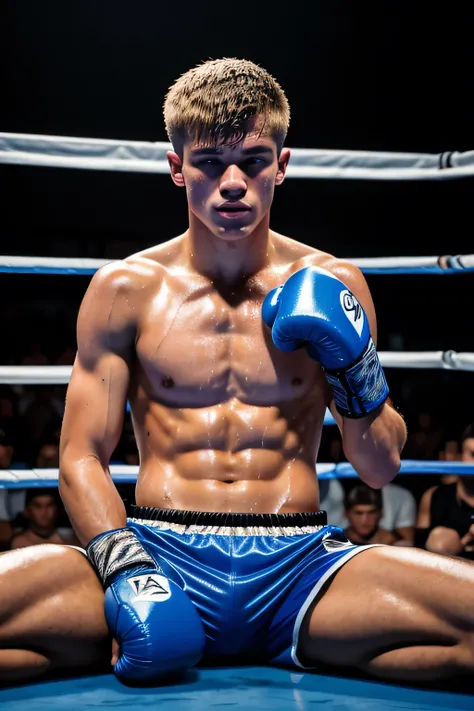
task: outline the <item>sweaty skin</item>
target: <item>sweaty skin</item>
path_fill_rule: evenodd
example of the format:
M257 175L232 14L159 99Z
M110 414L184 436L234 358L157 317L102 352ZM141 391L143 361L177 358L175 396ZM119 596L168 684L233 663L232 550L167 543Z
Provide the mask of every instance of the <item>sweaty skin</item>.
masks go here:
M204 511L281 513L319 510L319 497L315 466L325 410L331 399L321 367L302 350L288 354L277 350L261 317L261 304L268 291L284 282L293 272L310 264L326 268L352 284L375 329L374 309L365 282L354 267L272 232L268 246L272 256L269 265L248 279L244 277L228 286L198 274L188 262L186 235L108 267L95 276L82 307L78 323L78 342L86 344L84 355L79 351L69 389L62 436L64 472L75 447L82 447L81 433L93 426L90 436L102 443L110 439L112 449L122 424L125 398L129 397L140 458L140 469L135 497L138 505ZM104 354L104 323L108 330L109 352ZM94 500L94 489L88 495Z

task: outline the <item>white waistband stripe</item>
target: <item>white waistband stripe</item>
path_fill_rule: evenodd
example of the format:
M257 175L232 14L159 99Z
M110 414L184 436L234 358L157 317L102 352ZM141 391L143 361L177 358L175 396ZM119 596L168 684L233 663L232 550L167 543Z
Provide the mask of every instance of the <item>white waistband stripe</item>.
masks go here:
M128 521L132 523L136 523L163 530L167 530L181 534L194 534L209 535L232 536L295 536L315 533L323 529L325 526L283 527L267 527L261 526L247 527L214 526L177 524L163 521L150 520L137 518L129 518Z

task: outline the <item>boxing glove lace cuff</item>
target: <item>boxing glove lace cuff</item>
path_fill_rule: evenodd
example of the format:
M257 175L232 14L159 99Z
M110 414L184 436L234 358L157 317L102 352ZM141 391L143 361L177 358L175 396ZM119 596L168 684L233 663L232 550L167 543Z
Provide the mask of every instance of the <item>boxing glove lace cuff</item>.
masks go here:
M100 534L91 540L87 548L88 557L96 570L105 587L112 576L120 570L144 564L155 566L155 562L143 547L133 531L123 528Z
M360 357L351 366L338 370L325 370L326 377L333 391L334 399L337 411L343 416L355 419L363 417L381 406L387 399L389 392L384 372L374 343L370 338L368 344Z

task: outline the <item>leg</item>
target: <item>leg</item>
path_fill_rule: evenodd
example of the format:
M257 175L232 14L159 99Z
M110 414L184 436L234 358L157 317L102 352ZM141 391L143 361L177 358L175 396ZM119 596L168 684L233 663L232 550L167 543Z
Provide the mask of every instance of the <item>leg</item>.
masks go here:
M427 551L444 555L458 556L462 553L463 547L459 535L455 530L442 526L437 526L430 532L425 545Z
M316 666L321 662L335 666L352 667L386 679L411 680L436 680L474 671L474 564L415 549L379 547L368 549L358 554L339 570L322 594L310 607L304 618L299 637L298 656L302 663L309 666Z
M103 610L103 593L102 588L90 564L80 551L58 545L40 545L4 553L0 557L0 683L32 678L47 671L86 667L108 663L110 656L109 637Z

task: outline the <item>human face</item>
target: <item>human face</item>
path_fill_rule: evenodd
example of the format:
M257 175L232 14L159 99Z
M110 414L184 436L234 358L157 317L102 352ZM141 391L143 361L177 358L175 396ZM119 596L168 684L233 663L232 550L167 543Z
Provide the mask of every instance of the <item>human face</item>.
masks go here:
M345 512L350 526L356 534L362 538L367 538L377 529L381 516L381 510L371 505L355 505Z
M37 528L44 529L49 529L54 528L57 514L57 507L54 499L52 496L44 495L33 498L27 508L28 516L32 522Z
M174 182L185 186L191 218L201 223L216 237L229 241L239 240L251 234L269 212L273 198L275 186L283 182L290 154L289 149L283 149L278 156L278 147L272 137L264 137L255 132L246 135L243 140L233 146L210 147L188 144L184 145L182 162L176 154L168 154Z

